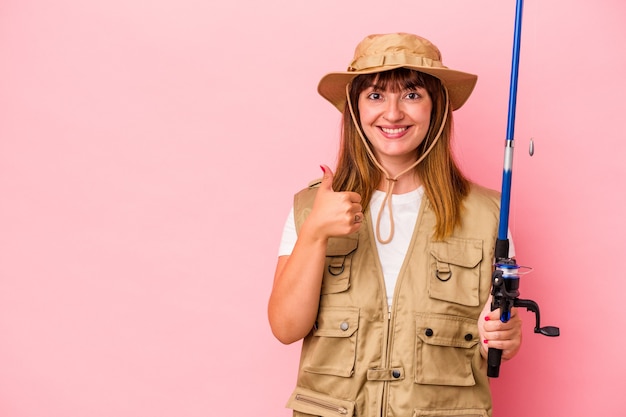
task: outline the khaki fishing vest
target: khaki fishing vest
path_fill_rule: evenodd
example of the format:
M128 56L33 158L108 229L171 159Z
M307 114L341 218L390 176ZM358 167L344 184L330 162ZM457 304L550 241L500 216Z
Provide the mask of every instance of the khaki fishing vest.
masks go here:
M481 356L477 320L490 294L492 267L499 214L499 193L473 185L469 196L464 200L463 223L446 241L434 241L431 237L437 219L426 198L423 198L413 236L398 277L391 311L388 307L383 275L377 252L371 219L368 212L359 231L351 236L329 238L318 315L314 328L303 341L297 386L287 403L297 417L312 416L335 417L339 416L386 417L450 416L479 417L491 416L491 399L485 361ZM298 193L294 200L295 221L298 232L311 209L317 190L315 185Z

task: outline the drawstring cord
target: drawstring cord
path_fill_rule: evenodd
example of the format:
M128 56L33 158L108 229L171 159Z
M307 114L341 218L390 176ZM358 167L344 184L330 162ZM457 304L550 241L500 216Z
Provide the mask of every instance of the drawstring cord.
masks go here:
M439 139L447 122L449 101L447 88L444 87L446 101L444 115L443 119L436 136L425 152L413 164L403 171L392 178L387 171L379 162L374 155L357 121L350 98L349 92L350 84L346 84L346 96L349 109L352 120L371 160L383 173L387 181L386 193L377 217L375 231L377 240L382 244L387 244L393 239L394 233L394 228L393 211L391 202L394 187L399 177L415 168L430 152ZM382 215L386 205L389 212L390 224L389 236L385 239L381 238L380 226Z

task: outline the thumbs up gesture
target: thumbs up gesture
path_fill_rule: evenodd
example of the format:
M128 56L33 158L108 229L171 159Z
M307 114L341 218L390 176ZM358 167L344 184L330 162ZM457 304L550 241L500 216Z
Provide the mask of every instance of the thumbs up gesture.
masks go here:
M335 192L332 187L334 174L328 166L322 164L321 168L325 172L316 196L311 213L305 223L306 227L318 238L325 239L331 237L347 235L356 232L360 228L363 217L361 202L361 197L358 193L352 192Z

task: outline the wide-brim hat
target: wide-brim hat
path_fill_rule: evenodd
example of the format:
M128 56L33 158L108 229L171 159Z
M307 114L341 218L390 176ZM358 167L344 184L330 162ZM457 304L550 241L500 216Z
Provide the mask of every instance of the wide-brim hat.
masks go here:
M403 33L377 34L368 36L357 45L353 60L346 71L329 73L322 78L318 86L318 92L343 113L346 102L346 85L359 75L376 73L401 68L408 68L431 75L439 79L447 89L451 106L453 110L460 108L468 99L477 81L477 75L450 69L443 65L441 53L437 47L427 39L413 34Z

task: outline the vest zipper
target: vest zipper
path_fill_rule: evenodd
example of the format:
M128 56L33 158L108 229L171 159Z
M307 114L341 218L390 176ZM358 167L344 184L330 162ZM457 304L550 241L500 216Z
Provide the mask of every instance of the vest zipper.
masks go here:
M331 411L335 412L342 415L347 415L348 409L344 407L340 406L324 401L311 397L305 395L297 394L295 398L298 401L306 403Z
M383 366L388 369L390 365L390 354L391 332L392 313L393 307L392 305L388 305L388 311L385 329L385 348L383 360ZM387 415L388 409L388 396L389 382L384 380L382 391L381 414L382 416Z

